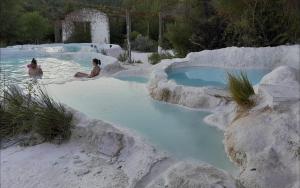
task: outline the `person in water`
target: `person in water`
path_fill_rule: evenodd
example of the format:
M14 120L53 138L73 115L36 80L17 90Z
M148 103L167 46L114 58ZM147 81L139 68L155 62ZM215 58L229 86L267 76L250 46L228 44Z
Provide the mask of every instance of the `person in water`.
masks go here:
M90 74L82 73L83 72L78 72L73 76L76 77L80 78L83 77L88 78L92 78L99 75L101 70L100 65L101 65L101 61L98 59L93 59L93 61L92 62L94 67L93 68Z
M43 74L43 72L40 66L37 65L37 62L35 58L33 58L30 64L27 65L28 71L29 76L32 77L42 76Z

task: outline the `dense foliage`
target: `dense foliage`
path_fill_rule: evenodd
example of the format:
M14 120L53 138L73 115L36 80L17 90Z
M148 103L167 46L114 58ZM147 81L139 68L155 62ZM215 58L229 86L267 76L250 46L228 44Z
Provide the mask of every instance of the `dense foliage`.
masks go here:
M163 14L163 42L162 46L175 49L178 56L185 56L188 52L206 49L214 49L229 46L274 46L288 43L292 44L300 42L300 2L297 0L189 0L63 0L50 0L46 1L42 0L1 0L1 15L0 19L1 23L1 34L0 39L1 45L6 45L18 43L26 43L54 41L54 26L57 20L63 19L64 15L74 10L84 7L91 7L101 5L105 5L126 8L132 12L132 31L136 31L151 40L158 41L159 13ZM123 46L126 36L126 23L124 17L115 15L110 15L110 26L111 42L119 44Z
M236 0L190 0L188 5L185 9L185 14L176 18L175 22L169 28L167 32L168 38L178 54L182 56L191 51L199 51L205 49L211 49L220 48L228 46L274 46L288 43L292 44L300 42L300 14L300 3L296 0L248 0L244 1Z

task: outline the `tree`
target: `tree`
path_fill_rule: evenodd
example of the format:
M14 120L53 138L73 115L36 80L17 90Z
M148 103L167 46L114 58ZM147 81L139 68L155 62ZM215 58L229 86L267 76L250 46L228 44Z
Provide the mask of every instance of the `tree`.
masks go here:
M226 30L225 37L227 45L248 46L272 46L289 43L295 43L300 42L300 17L299 13L300 9L300 3L296 0L225 0L214 0L214 6L219 14L228 20L228 26Z
M43 17L37 12L28 12L30 13L26 13L21 17L20 22L21 27L22 31L21 38L25 39L27 42L31 42L38 43L42 40L46 38L44 37L49 33L51 28L47 19Z
M183 21L177 21L176 23L168 25L167 30L166 36L167 38L171 43L175 51L177 56L182 57L183 57L189 52L190 46L191 44L189 40L192 34L192 32L190 26L187 22Z
M7 45L12 43L16 41L17 39L18 31L19 33L18 19L21 13L22 9L21 5L20 4L20 0L10 1L12 0L1 0L0 5L0 21L1 25L0 30L0 41L1 45Z
M178 56L185 56L188 52L195 51L200 51L206 49L213 49L225 47L223 36L226 25L225 21L221 17L217 15L214 8L211 4L210 0L186 0L182 3L180 8L183 13L175 19L175 24L171 24L167 30L167 37L173 46Z

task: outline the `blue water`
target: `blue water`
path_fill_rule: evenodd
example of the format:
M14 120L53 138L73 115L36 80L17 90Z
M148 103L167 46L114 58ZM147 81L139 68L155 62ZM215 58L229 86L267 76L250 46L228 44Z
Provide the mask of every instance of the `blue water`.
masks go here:
M167 71L168 75L168 79L173 80L177 83L181 85L194 86L208 86L219 87L223 88L226 87L227 81L227 72L235 74L242 72L246 73L247 76L253 85L258 84L261 79L261 78L269 72L269 70L261 69L228 69L208 67L189 67L187 68L173 68Z
M70 45L58 45L45 45L29 47L23 47L1 48L1 82L4 77L8 79L10 84L18 84L23 85L28 78L26 66L30 61L32 57L36 57L44 72L44 77L38 83L45 84L50 95L57 100L66 104L94 118L105 120L136 131L142 135L159 148L167 151L172 155L178 158L187 159L201 160L226 170L233 171L234 167L227 157L222 143L223 137L223 133L215 128L208 125L203 122L203 118L210 113L186 109L178 106L156 101L151 99L146 88L147 79L140 77L101 78L96 80L67 82L64 84L51 84L57 81L68 81L76 71L86 70L90 70L90 60L98 54L88 51L89 47L86 44L82 46L78 44Z
M30 63L33 58L37 59L38 63L42 68L44 73L43 78L43 83L49 83L62 82L70 80L76 72L89 72L92 68L92 59L97 58L101 60L103 66L110 62L115 60L109 57L96 53L95 49L91 48L89 44L46 44L44 45L32 45L16 46L5 48L0 48L1 57L0 58L1 67L0 76L2 78L5 71L6 78L10 81L8 82L12 84L23 82L24 83L28 82L28 77L26 65Z
M203 118L209 114L208 112L196 111L157 101L151 99L146 88L146 84L139 82L144 78L130 78L129 76L128 81L112 78L101 78L97 80L87 81L79 81L71 82L61 85L51 85L47 86L48 92L58 100L63 102L68 105L85 113L91 117L108 121L118 125L123 126L136 131L145 137L152 143L158 147L170 153L174 156L181 159L188 159L201 160L226 170L233 171L234 167L228 159L224 150L223 139L223 133L215 128L210 126L203 122Z

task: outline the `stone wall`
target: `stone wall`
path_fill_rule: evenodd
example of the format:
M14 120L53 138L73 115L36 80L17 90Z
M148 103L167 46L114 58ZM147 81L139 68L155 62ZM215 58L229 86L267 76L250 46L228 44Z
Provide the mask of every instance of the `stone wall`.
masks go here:
M106 43L110 43L109 22L107 15L97 10L93 9L83 9L69 13L62 22L62 41L65 42L70 38L74 29L74 22L90 22L91 26L91 42L94 43L99 43L101 44Z

